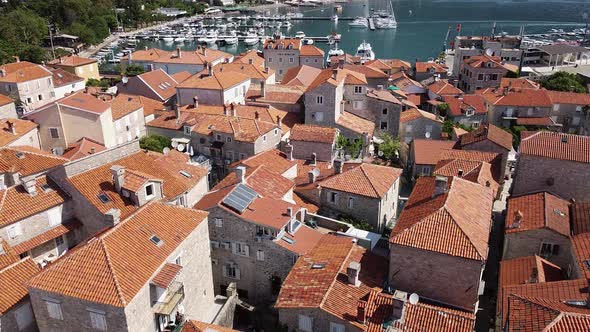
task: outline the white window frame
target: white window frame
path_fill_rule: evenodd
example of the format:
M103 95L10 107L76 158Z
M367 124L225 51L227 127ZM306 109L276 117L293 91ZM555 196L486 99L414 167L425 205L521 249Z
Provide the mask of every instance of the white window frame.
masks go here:
M155 197L155 187L153 183L149 183L151 184L146 185L144 189L145 191L146 199L150 199L154 197ZM152 194L148 194L148 187L151 187Z
M21 235L22 235L22 228L19 222L16 223L7 227L7 233L9 238L12 239L13 239Z
M44 300L46 304L47 311L50 318L58 320L63 320L63 316L61 308L61 303L57 300L46 298Z
M265 259L265 254L264 250L260 249L258 251L257 249L256 255L256 259L259 261L264 261Z
M223 226L223 219L221 218L216 218L214 219L215 225L218 228L222 228Z
M354 94L362 94L363 92L363 87L361 86L354 86Z
M347 202L347 208L349 209L353 209L354 207L354 197L349 196Z
M302 315L298 315L298 330L305 332L313 332L313 318L308 316Z
M50 136L53 139L58 139L60 138L59 129L60 128L54 127L50 127L48 128ZM55 130L56 136L55 138L52 131L53 130Z
M183 127L184 131L184 134L187 135L191 135L191 127L189 126L185 126Z
M96 330L102 331L106 331L107 329L106 312L99 310L88 308L86 308L89 314L92 328Z
M247 244L239 242L233 242L232 245L232 253L239 256L249 257L249 247Z

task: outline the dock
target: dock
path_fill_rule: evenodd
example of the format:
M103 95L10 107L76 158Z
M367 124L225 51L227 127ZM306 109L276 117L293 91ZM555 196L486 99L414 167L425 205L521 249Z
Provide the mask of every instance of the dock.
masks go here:
M369 17L368 20L370 30L375 30L375 28L374 19L371 17Z

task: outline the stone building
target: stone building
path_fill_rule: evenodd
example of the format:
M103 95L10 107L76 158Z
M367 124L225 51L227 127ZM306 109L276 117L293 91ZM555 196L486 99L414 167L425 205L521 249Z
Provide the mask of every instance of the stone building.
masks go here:
M483 294L483 285L482 276L488 256L488 245L491 222L493 196L490 189L457 177L449 178L441 176L419 178L390 236L390 252L389 285L395 289L417 293L421 296L433 301L475 313L479 304L479 295ZM437 282L433 282L432 276L437 276Z
M400 120L401 114L405 111L408 106L407 101L398 99L390 92L381 88L367 90L366 96L366 111L367 115L363 117L362 113L354 113L366 119L371 120L375 123L375 127L378 131L387 133L395 137L399 136Z
M513 195L519 195L542 191L551 193L564 199L589 200L590 194L584 181L590 174L590 152L589 154L590 138L586 136L582 136L541 131L542 132L522 132L512 191Z
M343 172L343 161L336 161L334 166L336 174L329 178L319 182L320 194L320 205L322 212L330 214L338 214L354 218L359 221L366 221L375 232L381 233L391 220L396 217L398 204L398 196L400 184L401 169L365 163Z
M536 255L544 258L566 270L572 266L571 254L569 202L545 192L512 197L508 200L505 227L505 236L503 252L503 259L508 259Z
M465 94L467 95L451 96L446 96L442 97L442 102L446 103L449 107L445 118L456 124L457 123L464 125L471 128L478 128L481 124L486 122L487 118L487 109L484 102L484 98L480 95L472 94Z
M500 169L500 177L499 181L503 183L503 179L508 158L508 154L513 150L512 143L513 138L511 134L502 129L491 124L485 124L470 132L462 135L459 138L459 145L461 149L474 151L489 152L502 155L502 161Z
M38 326L41 331L58 330L62 331L107 330L115 329L119 331L163 331L172 323L178 325L186 316L211 323L223 304L217 303L214 296L211 269L207 216L205 212L164 204L160 202L150 202L141 207L135 214L121 220L114 215L114 227L93 237L66 257L58 261L31 280L28 287Z
M468 58L463 61L458 77L459 80L458 87L467 93L471 93L477 90L489 88L499 87L502 77L505 76L508 71L501 62L501 58L497 56L481 55L477 55Z
M446 79L449 71L449 68L444 64L439 63L431 61L425 62L420 62L416 61L412 69L413 73L413 78L417 81L421 82L431 78Z
M285 192L291 191L293 183L276 173L269 172L261 173L260 165L255 172L259 175L251 174L246 177L246 169L241 166L236 168L237 182L225 187L226 179L196 204L195 208L209 211L209 230L211 241L215 292L223 294L230 283L236 282L239 296L248 302L260 304L273 302L282 284L298 256L303 255L318 243L322 235L304 224L306 210L285 199ZM280 185L286 183L286 187Z
M13 100L7 96L0 94L0 119L11 118L17 118L16 106Z
M25 61L18 61L14 63L10 63L0 66L0 93L22 103L25 113L29 112L54 100L55 100L54 86L51 71L40 65Z
M63 56L48 62L47 64L51 67L58 68L62 69L72 74L82 78L86 81L93 79L100 80L98 61L95 59L85 58L74 55L69 56Z
M336 156L336 146L337 138L339 134L339 130L335 128L305 124L296 124L292 129L289 138L291 153L291 157L297 159L306 159L315 154L316 160L332 162Z
M387 259L357 245L350 238L325 235L316 247L298 260L283 285L275 306L279 313L279 321L290 330L303 332L320 331L384 332L391 329L415 331L465 332L473 330L475 320L473 314L441 307L421 302L418 295L396 290L386 291L382 289L386 276Z
M400 114L399 127L398 133L402 142L408 145L415 139L426 139L437 140L441 138L441 134L443 121L434 114L423 111L415 108L408 109L410 110L405 111Z
M268 39L264 42L263 49L263 56L265 61L265 65L276 72L276 80L282 80L283 75L285 75L289 69L302 65L306 65L311 67L320 68L324 68L324 52L316 47L311 45L304 45L300 39L294 38L282 38L281 37Z
M579 93L556 91L546 91L552 103L552 108L550 116L553 123L562 124L561 131L565 133L576 134L585 134L584 129L583 122L589 118L590 110L588 107L590 106L590 94L584 93Z
M501 89L487 89L475 92L482 95L486 99L487 113L488 117L487 122L501 127L509 127L515 124L520 125L540 125L544 127L551 127L555 125L551 120L551 110L553 104L546 90L528 89L518 89L507 86Z
M171 75L185 71L194 74L203 71L208 65L213 66L219 63L233 61L233 55L219 50L211 49L204 47L198 47L193 51L184 51L178 48L174 51L167 51L155 48L137 50L121 58L121 63L123 67L132 64L138 65L142 67L147 71L159 69L164 70L167 74Z
M0 326L7 331L32 332L38 331L37 325L35 319L29 298L26 284L30 278L38 273L41 269L29 258L19 259L18 255L12 251L10 247L0 239L0 291L2 291L2 300L0 306Z
M39 149L41 146L39 138L38 124L28 120L13 118L2 118L0 121L0 147L14 147L27 146Z
M455 141L443 140L415 139L411 141L407 157L404 164L407 172L406 176L412 179L422 176L430 176L439 160L439 156L442 150L451 149L455 146Z

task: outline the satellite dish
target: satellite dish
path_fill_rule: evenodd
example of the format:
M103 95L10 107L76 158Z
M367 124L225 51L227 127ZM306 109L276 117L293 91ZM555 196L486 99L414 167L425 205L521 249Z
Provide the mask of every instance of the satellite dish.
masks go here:
M419 302L419 298L418 294L414 293L412 293L409 298L409 302L413 305L415 305Z
M378 156L381 157L383 156L383 151L378 151Z
M169 154L169 153L171 149L167 147L166 146L163 150L163 154L165 155Z
M177 147L179 143L176 141L172 141L171 145L174 149L175 148Z
M176 148L177 150L177 151L181 152L184 151L185 147L185 145L181 143L179 143Z
M427 139L431 137L431 133L429 132L427 132L426 131L425 136Z
M315 177L316 175L316 177L320 175L320 170L318 168L314 168L312 171L314 175Z
M122 81L123 84L127 84L129 80L127 76L123 76L121 81Z
M494 52L491 48L487 48L485 51L485 54L488 56L493 56Z

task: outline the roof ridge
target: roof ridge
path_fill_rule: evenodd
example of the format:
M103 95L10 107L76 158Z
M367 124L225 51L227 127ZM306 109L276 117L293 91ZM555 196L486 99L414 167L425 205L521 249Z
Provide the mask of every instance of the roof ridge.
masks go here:
M2 148L2 150L8 149L12 150L16 150L23 153L27 153L32 154L38 156L51 158L65 161L69 161L68 159L55 155L47 153L48 154L44 154L33 151L27 150L21 150L18 148L23 147L30 147L28 146L7 146Z
M359 167L367 180L371 186L371 187L373 190L375 195L379 197L381 196L379 193L377 189L376 189L371 177L368 175L365 169L365 163L361 163L361 164Z
M323 309L323 306L327 298L327 296L330 291L336 282L338 278L338 275L344 266L344 265L348 260L351 255L355 245L356 244L351 241L351 246L345 258L340 265L330 285L327 289L327 291L323 294L322 299L319 305L319 307Z
M98 237L98 245L102 250L106 260L108 269L110 270L117 293L119 299L123 305L124 306L128 305L127 304L123 295L120 284L117 277L116 272L115 272L107 249L102 237Z
M31 259L30 256L27 256L27 257L20 259L4 267L5 268L0 269L0 274L4 273L5 272L11 268L15 266L25 262L30 259Z

